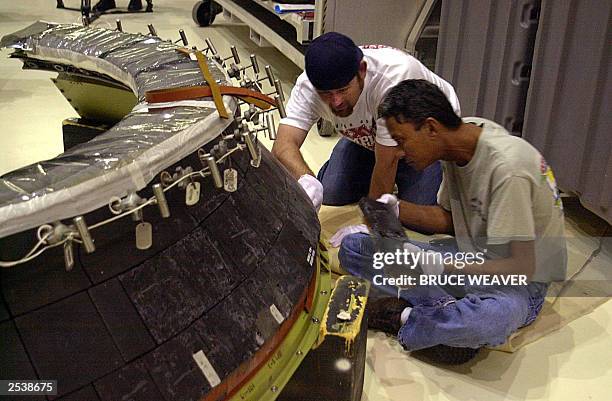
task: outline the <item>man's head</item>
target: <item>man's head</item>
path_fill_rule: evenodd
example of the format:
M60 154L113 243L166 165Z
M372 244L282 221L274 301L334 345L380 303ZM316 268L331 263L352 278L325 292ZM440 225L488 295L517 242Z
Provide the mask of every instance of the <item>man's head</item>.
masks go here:
M364 60L362 51L349 37L335 32L329 32L317 38L309 45L305 57L305 68L307 76L321 98L330 108L333 113L341 117L346 117L350 115L363 89L367 66Z
M425 80L405 80L394 87L388 92L379 108L379 117L386 120L387 127L392 137L403 150L408 163L418 170L422 170L436 161L445 157L444 139L441 134L458 129L462 123L461 119L457 116L444 93L435 85Z

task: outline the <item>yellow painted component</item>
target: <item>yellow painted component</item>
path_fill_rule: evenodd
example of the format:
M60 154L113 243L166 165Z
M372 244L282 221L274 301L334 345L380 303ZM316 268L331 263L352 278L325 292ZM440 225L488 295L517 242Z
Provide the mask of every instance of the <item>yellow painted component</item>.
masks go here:
M208 68L206 57L199 51L195 51L195 53L191 50L184 48L179 48L178 51L189 56L194 53L205 80L210 87L213 96L213 100L221 118L229 118L228 114L225 108L219 88L217 83L212 76ZM259 99L248 96L240 96L241 99L248 103L253 104L257 107L264 110L271 108L271 105Z
M337 336L345 339L346 352L349 353L355 339L359 334L364 315L367 302L367 298L369 283L362 281L355 281L352 276L341 276L336 283L336 288L339 288L343 281L348 281L349 288L356 290L361 286L366 286L365 296L356 296L352 294L346 309L342 311L351 316L356 313L355 318L333 324L328 330L329 315L331 308L327 308L324 315L320 328L319 338L321 343L326 336ZM333 299L335 290L330 297Z
M208 84L211 89L213 100L220 117L225 119L229 119L229 115L225 107L219 87L213 76L211 74L208 68L208 64L205 55L200 51L195 51L195 55L197 59L200 69L205 80Z

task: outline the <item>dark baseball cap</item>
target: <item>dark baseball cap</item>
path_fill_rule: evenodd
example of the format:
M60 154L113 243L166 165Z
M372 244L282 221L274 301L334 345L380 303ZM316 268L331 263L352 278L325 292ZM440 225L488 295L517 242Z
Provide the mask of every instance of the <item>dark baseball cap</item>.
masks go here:
M340 88L345 86L354 78L358 71L360 63L363 57L363 53L360 48L356 46L352 39L342 34L335 32L328 32L318 37L309 44L305 56L305 67L306 73L310 81L316 89L323 90L331 90Z

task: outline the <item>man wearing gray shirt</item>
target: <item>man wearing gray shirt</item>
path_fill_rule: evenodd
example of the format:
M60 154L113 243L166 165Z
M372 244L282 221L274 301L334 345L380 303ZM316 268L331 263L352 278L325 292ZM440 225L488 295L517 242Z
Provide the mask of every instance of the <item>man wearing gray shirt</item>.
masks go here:
M386 121L390 134L403 150L406 161L418 171L439 160L443 163L443 181L439 191L437 205L429 206L394 200L383 202L393 204L398 216L403 223L428 232L454 234L456 246L442 247L410 241L396 246L412 256L413 264L405 269L417 267L416 271L445 285L414 285L400 291L400 297L379 299L370 305L370 327L397 335L401 344L408 350L428 349L437 351L441 361L463 362L474 356L480 347L501 345L517 329L531 323L540 312L549 282L564 279L566 271L566 254L563 209L552 171L538 151L523 139L510 135L503 127L489 120L474 117L461 119L456 115L446 97L435 85L423 80L406 80L391 89L380 106L379 113ZM377 281L377 247L371 236L359 232L342 238L339 258L342 266L351 273ZM437 278L453 276L464 280L464 285L453 285ZM516 276L524 277L526 281L503 280ZM474 279L495 277L494 283ZM463 357L454 358L450 355L461 350ZM465 255L484 255L467 261Z

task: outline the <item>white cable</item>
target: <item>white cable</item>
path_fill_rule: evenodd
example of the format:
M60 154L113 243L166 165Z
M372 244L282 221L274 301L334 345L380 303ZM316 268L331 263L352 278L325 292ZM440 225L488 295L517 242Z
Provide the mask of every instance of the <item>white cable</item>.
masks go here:
M89 230L92 230L99 227L126 216L131 214L134 212L139 210L143 208L149 204L153 203L154 199L155 198L151 198L140 205L134 208L129 210L103 221L97 223L93 225L89 226Z
M40 226L37 230L37 235L38 241L36 245L23 257L27 258L31 256L38 248L40 246L45 243L46 243L47 238L51 236L52 235L54 230L53 226L52 226L48 224L45 224ZM49 230L46 234L43 235L42 230L44 229Z
M89 229L92 230L116 220L117 220L131 214L136 211L141 209L148 205L157 202L154 196L137 207L121 213L113 217L90 226L89 225ZM187 174L183 176L162 190L165 192L169 190L183 181L190 177L195 176L205 177L208 175L206 173L209 167L205 167L200 170ZM231 155L233 153L239 150L244 150L243 145L237 144L238 145L230 150L217 160L217 163L221 162ZM115 199L111 198L111 202ZM110 208L110 202L109 205Z
M15 266L29 261L34 259L40 255L47 250L61 245L68 241L74 241L78 243L82 243L83 242L75 238L74 238L73 234L69 234L66 238L59 242L51 245L47 245L34 254L33 252L37 246L38 247L41 241L29 252L27 256L19 260L8 262L0 261L0 267L6 268ZM44 239L52 234L50 232Z
M11 267L22 264L34 259L47 250L62 245L68 241L73 241L79 243L83 241L74 238L74 233L70 233L62 240L54 244L47 244L46 243L47 239L54 233L55 227L49 224L45 224L38 227L36 234L38 241L34 246L23 258L13 261L0 261L0 267ZM129 215L147 206L156 202L155 195L142 204L134 208L124 212L119 211L112 208L112 204L122 200L118 197L114 196L110 200L108 205L110 212L116 215L108 219L89 226L90 231L94 229ZM188 179L193 176L199 176L203 178L209 175L207 166L203 168L185 175L162 190L166 192L183 181ZM217 160L217 163L221 163L234 152L244 150L246 146L238 143L236 146L227 152ZM47 245L39 250L36 250L43 244ZM48 230L46 233L42 232Z

